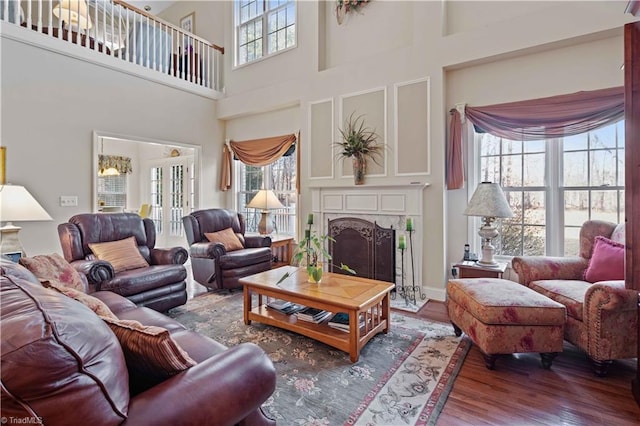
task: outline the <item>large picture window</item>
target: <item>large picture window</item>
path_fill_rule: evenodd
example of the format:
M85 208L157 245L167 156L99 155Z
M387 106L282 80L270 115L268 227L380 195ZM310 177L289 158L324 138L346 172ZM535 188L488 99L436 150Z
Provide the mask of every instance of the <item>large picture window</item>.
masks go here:
M584 221L597 219L620 223L624 216L624 120L590 132L564 138L539 141L508 140L485 133L475 133L475 139L479 147L480 181L499 182L515 215L512 219L502 219L499 240L496 245L498 254L510 256L521 255L577 255L579 250L579 230Z
M295 46L296 42L296 2L291 0L235 0L236 55L236 65L242 65Z
M247 232L258 232L258 224L262 215L259 210L246 207L260 189L264 187L273 189L276 195L285 208L270 211L269 217L272 222L274 233L295 236L296 210L296 155L288 155L281 158L267 166L261 167L246 165L240 161L236 161L237 179L238 186L237 197L238 211L242 213L245 217Z

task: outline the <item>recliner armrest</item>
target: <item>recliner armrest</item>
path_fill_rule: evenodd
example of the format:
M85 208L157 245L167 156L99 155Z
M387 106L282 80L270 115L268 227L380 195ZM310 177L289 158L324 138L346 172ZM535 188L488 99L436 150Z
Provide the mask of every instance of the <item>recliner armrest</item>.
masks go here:
M129 406L127 424L201 424L234 425L249 415L268 399L275 389L276 375L272 362L261 348L251 343L244 343L216 355L172 377L131 399Z
M245 235L245 248L251 248L270 247L272 243L270 236L254 235L249 236Z
M588 265L588 260L580 257L563 257L541 256L517 256L512 259L512 266L514 270L518 275L519 282L527 286L533 281L554 279L567 280L582 280L584 271Z
M219 243L207 242L202 242L200 243L195 243L190 246L190 253L191 257L195 258L199 258L214 259L222 255L227 254L223 244Z
M174 264L182 265L186 262L188 258L188 254L187 250L182 247L175 247L171 248L154 248L150 250L151 263L155 265Z
M73 268L86 277L89 284L95 286L96 291L99 291L102 283L111 279L116 275L113 267L109 262L95 259L97 260L77 260L69 262Z

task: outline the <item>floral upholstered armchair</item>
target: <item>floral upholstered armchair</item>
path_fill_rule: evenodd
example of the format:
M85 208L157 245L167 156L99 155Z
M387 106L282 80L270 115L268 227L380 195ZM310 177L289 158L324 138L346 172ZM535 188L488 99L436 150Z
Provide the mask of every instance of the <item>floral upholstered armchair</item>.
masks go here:
M597 375L604 376L613 360L637 357L638 291L625 288L624 273L624 224L618 225L609 222L592 220L584 223L580 231L580 255L573 257L528 256L513 258L513 268L518 275L520 283L564 305L567 310L567 321L565 325L565 339L585 351L592 364Z

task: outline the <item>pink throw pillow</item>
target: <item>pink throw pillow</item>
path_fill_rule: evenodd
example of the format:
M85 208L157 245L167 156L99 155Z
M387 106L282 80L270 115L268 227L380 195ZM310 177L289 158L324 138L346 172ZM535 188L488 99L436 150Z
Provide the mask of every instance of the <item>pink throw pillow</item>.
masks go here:
M592 283L600 281L617 280L623 280L625 276L625 246L602 236L597 236L595 239L593 253L588 266L584 274L584 280Z
M56 253L49 255L38 255L31 257L20 258L19 263L28 269L41 281L54 281L59 282L68 287L81 291L86 291L85 285L81 277L79 272L74 269L63 257Z

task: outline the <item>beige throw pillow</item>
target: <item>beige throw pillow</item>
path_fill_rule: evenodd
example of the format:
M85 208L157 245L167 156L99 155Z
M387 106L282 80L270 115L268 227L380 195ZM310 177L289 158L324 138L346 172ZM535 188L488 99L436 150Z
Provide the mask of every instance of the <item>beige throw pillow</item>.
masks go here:
M204 233L205 237L211 242L220 243L224 245L226 251L231 251L243 249L244 247L234 232L232 228L227 228L221 231L210 233Z
M132 236L122 240L100 243L90 243L88 246L97 258L108 262L112 265L116 273L133 269L148 267L149 265L137 248L136 238Z
M176 374L197 364L171 337L168 330L155 326L145 326L137 321L117 319L103 318L112 330L120 342L128 367L145 375L166 378Z

